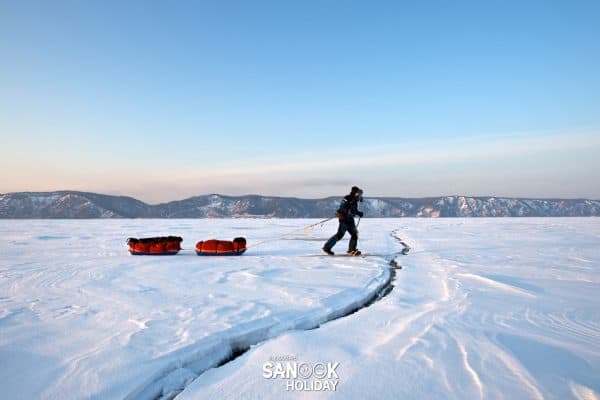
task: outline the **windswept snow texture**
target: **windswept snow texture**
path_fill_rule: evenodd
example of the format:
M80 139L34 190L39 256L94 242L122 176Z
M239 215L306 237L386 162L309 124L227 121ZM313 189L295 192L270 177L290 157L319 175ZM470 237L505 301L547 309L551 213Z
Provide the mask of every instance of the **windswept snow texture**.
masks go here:
M207 371L177 397L182 400L197 399L329 398L347 399L600 399L600 221L593 219L522 219L447 220L396 220L364 221L363 232L400 230L395 233L412 246L409 256L396 258L403 269L397 272L395 289L384 299L352 315L329 323L316 330L291 332L260 345L223 367ZM286 379L264 379L263 364L282 355L289 355L310 365L329 362L338 363L339 382L335 391L286 391Z
M206 399L333 398L346 399L596 399L600 397L600 224L596 219L364 219L361 223L361 250L384 257L312 257L336 228L335 221L305 233L300 228L315 220L166 220L0 221L0 382L3 398L12 399L140 399L153 398ZM242 257L198 257L190 251L169 257L131 256L126 253L126 236L183 235L185 248L192 249L197 239L247 237L250 245L267 238L282 238L250 250ZM287 391L285 379L264 379L262 365L277 356L291 356L304 363L339 363L335 392ZM388 257L401 251L400 238L413 248L408 256L396 255L395 288L386 297L355 313L339 319L384 286L391 276ZM250 345L250 350L219 368L214 367ZM333 248L339 252L345 250L347 240Z
M0 397L8 399L79 399L84 398L125 399L171 398L205 370L223 361L239 350L292 329L311 329L362 304L389 280L390 274L384 259L303 257L308 254L319 254L321 245L336 228L333 224L306 234L299 228L316 221L296 220L253 220L166 220L0 221ZM183 235L185 251L175 256L161 257L128 255L126 237L170 235ZM250 245L271 238L276 240L248 250L243 257L198 257L192 250L197 240L214 238L230 240L237 236L246 236ZM380 249L394 245L387 232L379 231L364 240L380 243ZM295 234L279 240L281 234L296 230Z

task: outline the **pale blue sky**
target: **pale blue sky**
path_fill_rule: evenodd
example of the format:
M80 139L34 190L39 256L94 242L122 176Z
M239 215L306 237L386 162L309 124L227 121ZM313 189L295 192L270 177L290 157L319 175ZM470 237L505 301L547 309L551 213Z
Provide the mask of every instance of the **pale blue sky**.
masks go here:
M600 1L349 2L333 1L182 2L132 1L0 1L0 166L2 173L0 191L72 189L124 194L155 202L214 192L229 194L253 193L315 197L344 194L353 183L365 188L367 195L418 197L452 194L536 197L600 197Z

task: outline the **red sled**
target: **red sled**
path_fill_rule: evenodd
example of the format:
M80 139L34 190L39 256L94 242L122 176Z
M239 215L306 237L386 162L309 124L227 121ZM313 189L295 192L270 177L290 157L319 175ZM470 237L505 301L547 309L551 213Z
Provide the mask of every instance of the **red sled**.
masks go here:
M238 256L243 254L246 250L246 239L242 237L238 237L231 241L219 240L213 239L205 241L200 241L197 243L195 248L197 255L202 256Z
M182 237L168 236L167 237L135 238L128 238L127 243L129 246L129 252L133 255L176 255L181 249Z

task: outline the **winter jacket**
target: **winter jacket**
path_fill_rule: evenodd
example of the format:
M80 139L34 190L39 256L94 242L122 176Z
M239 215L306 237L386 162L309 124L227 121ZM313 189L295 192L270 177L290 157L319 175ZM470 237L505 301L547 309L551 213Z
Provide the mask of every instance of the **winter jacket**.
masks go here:
M350 195L346 195L342 200L339 208L336 214L340 221L353 221L354 217L358 216L362 217L363 213L358 210L358 205L356 199Z

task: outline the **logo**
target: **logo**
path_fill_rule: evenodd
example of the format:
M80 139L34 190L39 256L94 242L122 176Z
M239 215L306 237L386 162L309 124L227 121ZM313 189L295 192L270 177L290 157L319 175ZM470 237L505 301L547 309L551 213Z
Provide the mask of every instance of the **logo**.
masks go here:
M339 382L339 377L336 370L339 366L339 362L319 362L313 363L300 361L293 355L271 356L269 361L264 363L262 368L264 379L270 379L284 381L286 391L335 391Z

